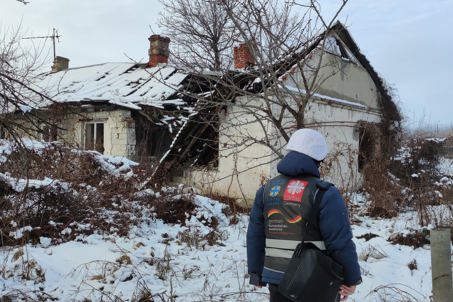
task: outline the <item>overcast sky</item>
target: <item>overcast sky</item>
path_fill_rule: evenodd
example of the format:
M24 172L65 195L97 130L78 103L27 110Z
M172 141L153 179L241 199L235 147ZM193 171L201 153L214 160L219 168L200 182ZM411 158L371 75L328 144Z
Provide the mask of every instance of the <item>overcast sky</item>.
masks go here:
M375 69L396 91L408 127L428 126L444 126L453 127L453 37L451 31L453 27L453 0L350 0L339 19L345 24L361 50ZM14 0L0 0L0 24L2 31L22 23L22 28L28 36L50 35L55 27L62 36L57 46L57 55L69 58L72 67L108 62L118 62L129 61L129 57L137 61L147 61L148 39L151 33L150 25L156 34L160 31L155 24L159 15L160 5L157 0L29 0L30 4L24 5ZM321 1L324 14L330 15L335 0ZM50 40L47 44L51 48Z

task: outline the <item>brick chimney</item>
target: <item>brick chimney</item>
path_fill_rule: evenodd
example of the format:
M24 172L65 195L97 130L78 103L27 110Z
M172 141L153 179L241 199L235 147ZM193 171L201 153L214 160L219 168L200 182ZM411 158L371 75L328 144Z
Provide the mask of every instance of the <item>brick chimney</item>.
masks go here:
M159 35L153 35L148 38L150 42L148 67L154 67L156 66L160 63L166 63L168 62L169 52L169 46L170 40L168 37L164 37Z
M69 66L69 61L71 61L67 58L59 56L56 56L54 60L53 64L51 68L51 72L59 72L57 71L67 70Z
M246 42L240 44L239 47L234 47L234 67L237 69L243 69L247 67L255 65L256 63L254 55L252 46L250 43Z

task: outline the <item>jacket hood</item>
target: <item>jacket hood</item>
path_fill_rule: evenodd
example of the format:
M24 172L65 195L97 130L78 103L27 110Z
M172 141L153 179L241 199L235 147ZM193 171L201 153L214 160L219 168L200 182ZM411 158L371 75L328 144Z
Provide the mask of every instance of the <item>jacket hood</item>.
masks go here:
M320 173L315 160L312 158L302 153L291 151L278 163L277 168L278 172L284 175L289 176L309 176L320 177Z

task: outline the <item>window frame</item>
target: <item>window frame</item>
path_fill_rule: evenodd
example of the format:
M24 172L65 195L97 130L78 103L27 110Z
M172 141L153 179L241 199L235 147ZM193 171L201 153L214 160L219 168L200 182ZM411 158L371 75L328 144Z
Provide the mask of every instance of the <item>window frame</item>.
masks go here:
M39 134L39 139L42 141L46 142L50 142L57 141L58 139L58 128L55 124L49 123L42 123L39 128L40 129Z
M86 121L85 123L84 121L83 134L83 149L86 150L90 150L97 151L103 154L105 150L105 139L104 141L105 133L105 122L103 121ZM87 141L88 137L87 132L90 125L93 127L92 139L92 143L88 147ZM102 142L98 143L98 131L99 131L98 127L99 127L102 126Z

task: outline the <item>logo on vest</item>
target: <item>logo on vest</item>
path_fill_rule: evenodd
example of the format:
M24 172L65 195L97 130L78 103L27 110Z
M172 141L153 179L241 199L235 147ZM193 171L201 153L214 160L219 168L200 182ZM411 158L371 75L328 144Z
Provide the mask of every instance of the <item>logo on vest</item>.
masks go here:
M270 197L277 197L281 190L281 186L276 185L278 186L273 186L270 191L269 194Z
M307 181L299 180L290 180L287 185L285 191L284 190L283 200L301 203L303 194L306 187L308 183Z
M302 220L302 219L301 215L298 215L292 218L288 217L287 217L278 209L270 209L267 214L268 219L269 218L274 215L278 214L283 216L286 221L291 224L297 223Z

